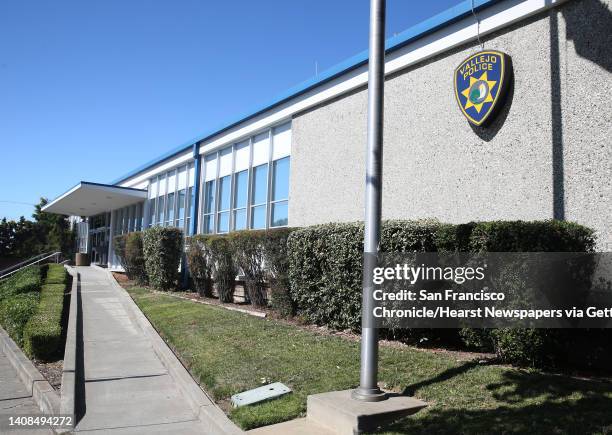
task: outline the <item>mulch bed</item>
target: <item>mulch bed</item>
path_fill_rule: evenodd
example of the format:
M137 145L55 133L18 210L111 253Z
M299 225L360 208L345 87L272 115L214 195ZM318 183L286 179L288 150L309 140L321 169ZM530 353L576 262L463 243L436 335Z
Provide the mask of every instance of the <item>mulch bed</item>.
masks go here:
M63 360L56 361L52 362L44 362L33 360L33 363L43 376L51 385L56 391L61 389L62 376L63 370Z

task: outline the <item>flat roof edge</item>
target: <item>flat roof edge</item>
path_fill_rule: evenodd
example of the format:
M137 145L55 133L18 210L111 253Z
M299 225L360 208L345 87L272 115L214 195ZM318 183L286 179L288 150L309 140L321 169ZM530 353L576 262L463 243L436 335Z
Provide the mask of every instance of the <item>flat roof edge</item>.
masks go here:
M145 189L141 189L128 187L124 187L110 184L98 183L94 182L80 181L80 182L62 194L55 198L40 209L42 212L54 205L62 199L74 192L83 186L93 186L107 188L112 189L116 189L127 190L135 192L147 193L148 191Z

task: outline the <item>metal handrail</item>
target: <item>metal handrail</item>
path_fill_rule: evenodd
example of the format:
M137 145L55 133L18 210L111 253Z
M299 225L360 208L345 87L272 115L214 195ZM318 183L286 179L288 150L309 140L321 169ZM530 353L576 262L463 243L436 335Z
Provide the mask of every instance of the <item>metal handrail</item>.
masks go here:
M20 262L0 271L0 275L7 273L13 270L14 269L19 268L23 265L27 265L27 263L37 260L45 256L53 254L53 250L48 252L42 253Z
M58 263L60 255L62 254L61 251L57 251L57 252L41 254L19 263L11 267L0 272L0 280L8 277L28 267L39 263L52 257L55 257L55 262ZM11 272L5 273L8 269Z

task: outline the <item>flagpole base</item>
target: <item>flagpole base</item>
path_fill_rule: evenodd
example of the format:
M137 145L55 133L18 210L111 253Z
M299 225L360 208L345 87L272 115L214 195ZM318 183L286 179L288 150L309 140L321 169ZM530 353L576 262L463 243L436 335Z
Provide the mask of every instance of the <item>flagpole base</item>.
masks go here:
M371 388L371 389L359 387L351 392L351 397L353 400L357 400L365 402L378 402L386 400L388 397L386 393L378 388Z

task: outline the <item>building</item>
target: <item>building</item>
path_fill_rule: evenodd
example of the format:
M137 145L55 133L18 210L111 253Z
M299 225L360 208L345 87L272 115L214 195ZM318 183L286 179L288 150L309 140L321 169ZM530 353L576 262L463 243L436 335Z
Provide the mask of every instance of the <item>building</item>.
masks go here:
M512 219L569 219L596 229L600 250L612 249L612 17L610 0L468 0L401 33L387 42L384 137L383 218L432 218L455 223L477 220ZM82 182L46 206L45 211L87 217L80 232L89 236L80 245L98 262L118 267L110 236L155 225L176 225L189 234L284 226L303 226L334 221L363 220L367 102L367 52L363 52L289 91L253 111L168 152L107 185ZM465 59L483 49L497 50L510 55L513 73L505 102L487 127L472 126L457 105L453 82L455 69Z

